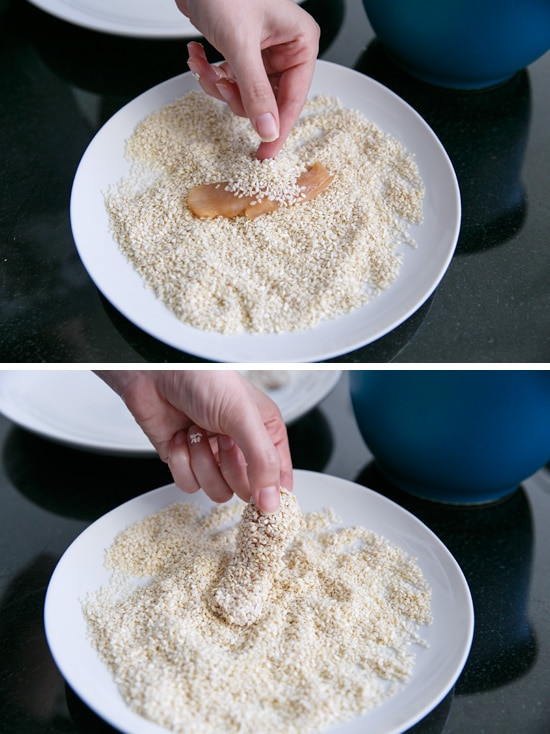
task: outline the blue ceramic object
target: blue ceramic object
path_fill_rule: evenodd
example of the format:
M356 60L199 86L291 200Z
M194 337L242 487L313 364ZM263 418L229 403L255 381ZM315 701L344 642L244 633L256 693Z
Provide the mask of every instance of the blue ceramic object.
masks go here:
M381 471L401 489L417 496L439 501L464 504L494 501L511 493L527 478L544 466L550 459L550 371L514 370L449 370L385 371L351 371L349 375L352 404L359 428Z
M540 0L363 0L363 4L372 27L380 41L403 68L416 77L435 85L460 89L482 88L503 82L544 54L550 47L550 1Z

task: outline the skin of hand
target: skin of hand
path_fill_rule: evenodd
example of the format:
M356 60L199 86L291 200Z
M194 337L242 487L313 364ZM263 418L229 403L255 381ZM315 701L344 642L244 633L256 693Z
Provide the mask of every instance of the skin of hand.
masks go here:
M222 370L97 370L96 374L120 396L157 451L161 459L168 464L176 485L186 493L193 493L202 488L211 499L217 502L228 501L235 493L246 502L252 495L260 510L273 513L279 506L281 486L292 490L292 465L285 423L276 404L237 372Z
M259 160L275 157L283 146L305 103L313 75L319 47L320 28L312 17L292 0L175 0L178 8L222 55L226 61L219 65L209 65L201 43L189 43L189 67L198 79L205 92L227 103L234 113L248 118L262 140L256 155Z

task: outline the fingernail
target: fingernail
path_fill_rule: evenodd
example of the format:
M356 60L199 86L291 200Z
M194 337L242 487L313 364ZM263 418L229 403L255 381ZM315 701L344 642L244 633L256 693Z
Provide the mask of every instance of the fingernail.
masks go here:
M216 82L216 87L221 95L225 101L230 102L234 99L235 95L234 83L226 78Z
M218 445L219 449L223 451L227 451L231 449L235 445L233 440L228 436L221 433L218 437Z
M185 431L178 431L173 437L169 447L168 454L168 462L170 462L174 456L178 454L181 446L187 443L187 436Z
M185 432L186 431L178 431L173 438L173 442L175 446L181 445L187 442L187 436Z
M259 494L259 507L262 512L268 513L272 513L278 510L280 502L280 492L278 487L274 486L270 486L262 489Z
M188 60L187 64L189 68L196 80L200 80L200 76L199 67L192 61Z
M279 130L278 125L274 117L271 113L262 113L256 120L256 131L264 142L272 142L279 137Z

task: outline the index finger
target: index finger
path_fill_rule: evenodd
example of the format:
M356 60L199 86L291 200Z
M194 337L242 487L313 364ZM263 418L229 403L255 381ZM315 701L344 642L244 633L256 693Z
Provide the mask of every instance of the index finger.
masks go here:
M231 68L237 82L244 111L256 131L262 140L271 142L280 138L280 125L278 104L267 72L265 68L260 46L259 39L248 39L247 43L241 46L238 54L231 58Z
M315 60L295 66L282 73L279 80L279 85L277 93L277 102L279 113L279 136L274 142L261 142L256 155L257 159L262 160L275 157L283 146L289 134L301 113L308 95L315 68Z

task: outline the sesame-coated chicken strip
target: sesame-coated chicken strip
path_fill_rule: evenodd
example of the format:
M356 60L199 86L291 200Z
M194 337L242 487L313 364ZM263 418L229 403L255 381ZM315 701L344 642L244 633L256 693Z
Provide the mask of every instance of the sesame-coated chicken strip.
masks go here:
M293 493L281 488L281 497L280 506L277 512L266 514L260 511L252 499L248 503L243 512L237 535L236 551L212 597L212 608L224 617L227 622L241 626L250 625L259 619L275 578L284 564L283 556L286 548L296 535L303 522L301 511Z

